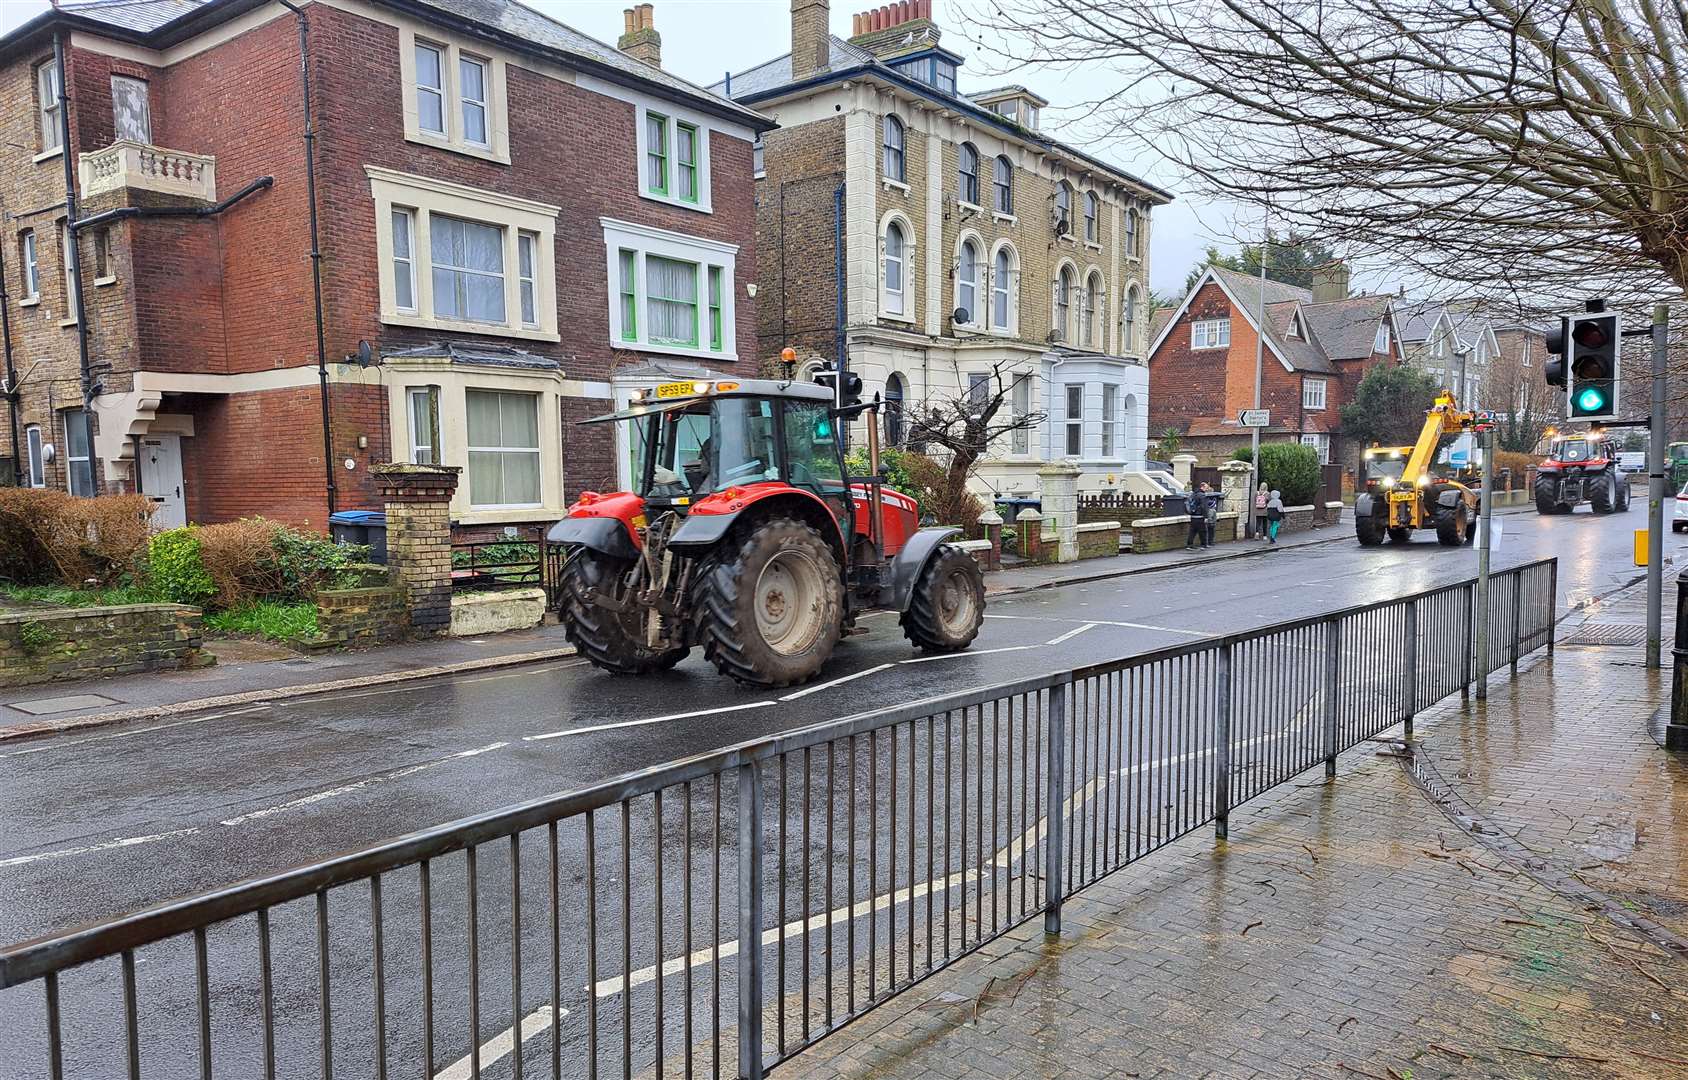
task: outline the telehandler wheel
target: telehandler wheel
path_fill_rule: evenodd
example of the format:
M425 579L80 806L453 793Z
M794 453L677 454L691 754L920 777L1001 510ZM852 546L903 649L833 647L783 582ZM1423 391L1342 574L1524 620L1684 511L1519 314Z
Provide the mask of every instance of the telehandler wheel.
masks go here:
M1391 543L1398 544L1403 544L1409 541L1411 533L1411 528L1403 526L1395 526L1388 528L1388 538Z
M1632 497L1632 487L1627 477L1617 476L1617 498L1614 508L1615 512L1627 512L1630 508Z
M1596 513L1603 514L1612 512L1617 498L1616 486L1613 472L1609 470L1600 475L1590 488L1589 497L1592 510Z
M833 652L841 633L842 586L836 557L817 531L801 521L780 517L762 522L724 545L724 550L705 564L699 577L697 598L699 635L706 656L719 671L743 684L778 688L805 681L818 672Z
M966 551L944 543L927 562L915 584L908 609L900 619L906 638L924 653L943 653L959 651L968 647L980 631L985 606L983 578L976 562Z
M1466 541L1469 524L1468 510L1464 503L1460 502L1450 509L1442 509L1436 516L1436 528L1438 540L1443 546L1459 546Z
M1383 516L1374 514L1356 518L1356 531L1359 542L1362 546L1377 546L1382 544L1386 533Z
M587 548L576 549L562 569L560 614L567 640L593 665L615 674L642 674L670 669L688 655L690 649L682 647L662 651L652 650L645 645L645 613L639 608L618 612L585 600L586 589L619 601L626 599L626 582L634 564Z

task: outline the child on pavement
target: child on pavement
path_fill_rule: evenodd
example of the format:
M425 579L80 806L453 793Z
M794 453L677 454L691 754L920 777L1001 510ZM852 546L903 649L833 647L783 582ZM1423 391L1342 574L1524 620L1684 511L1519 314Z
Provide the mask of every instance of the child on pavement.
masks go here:
M1280 490L1273 489L1270 493L1266 508L1267 526L1267 536L1270 543L1275 544L1278 533L1281 527L1284 511Z
M1261 482L1254 497L1254 535L1257 540L1267 540L1267 507L1269 499L1268 487Z

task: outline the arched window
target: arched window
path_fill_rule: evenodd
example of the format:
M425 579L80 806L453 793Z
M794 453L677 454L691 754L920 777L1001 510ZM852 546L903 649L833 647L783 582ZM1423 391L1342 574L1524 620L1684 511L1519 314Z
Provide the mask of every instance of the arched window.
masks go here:
M1125 231L1125 248L1128 255L1139 256L1139 225L1137 212L1134 208L1128 210L1126 214Z
M1072 235L1072 204L1073 188L1065 181L1061 181L1057 186L1055 202L1057 229L1059 235Z
M1102 313L1102 279L1099 273L1093 272L1087 279L1081 301L1081 322L1080 343L1092 348L1100 348L1100 329L1103 324Z
M902 228L895 220L886 225L883 242L884 254L882 272L882 302L884 311L889 314L902 315L906 313L906 298L905 259L906 238Z
M1084 238L1088 243L1098 243L1098 222L1099 200L1094 192L1086 192L1084 199Z
M884 117L883 130L883 174L886 179L905 182L905 156L904 151L905 139L903 123L894 115L888 114Z
M886 444L893 447L901 445L904 440L904 422L903 407L906 383L900 373L894 372L888 376L885 389L884 434Z
M1131 285L1126 292L1123 313L1123 332L1122 351L1126 356L1134 355L1138 352L1137 329L1138 307L1140 303L1140 294L1136 285Z
M964 142L959 149L959 189L961 201L977 206L980 198L979 189L979 152L970 142Z
M1053 329L1060 332L1062 340L1070 340L1072 331L1071 322L1073 281L1073 274L1070 268L1064 266L1060 269L1055 283L1054 296L1054 312Z
M1007 156L999 156L995 159L993 179L993 207L996 212L1009 215L1013 215L1013 179L1012 166Z
M1011 294L1014 259L1012 249L1006 245L999 248L995 254L992 278L992 306L991 325L993 329L1005 332L1011 330Z
M958 256L956 278L956 307L967 314L958 321L965 325L978 325L981 321L979 304L979 250L975 242L968 238L961 246Z

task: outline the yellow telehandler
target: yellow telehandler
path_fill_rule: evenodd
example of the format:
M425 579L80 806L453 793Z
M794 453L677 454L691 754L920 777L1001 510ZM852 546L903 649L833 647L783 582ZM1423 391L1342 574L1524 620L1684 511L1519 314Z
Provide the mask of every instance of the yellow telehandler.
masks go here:
M1364 489L1355 502L1357 539L1364 546L1377 546L1385 540L1405 544L1414 529L1435 528L1440 544L1456 547L1473 539L1480 506L1475 486L1480 472L1470 447L1461 462L1457 447L1459 437L1472 431L1478 421L1477 414L1459 409L1449 391L1441 392L1430 409L1415 445L1398 447L1373 446L1364 452L1362 464Z

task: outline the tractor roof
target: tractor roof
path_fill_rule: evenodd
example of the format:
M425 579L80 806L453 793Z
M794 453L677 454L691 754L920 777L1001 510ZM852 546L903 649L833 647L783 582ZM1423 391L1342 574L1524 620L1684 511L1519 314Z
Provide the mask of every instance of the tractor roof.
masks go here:
M791 380L740 379L695 379L663 383L645 392L626 409L585 420L581 423L609 422L636 418L691 406L703 400L715 398L779 398L808 401L831 402L835 399L833 388L814 383Z

